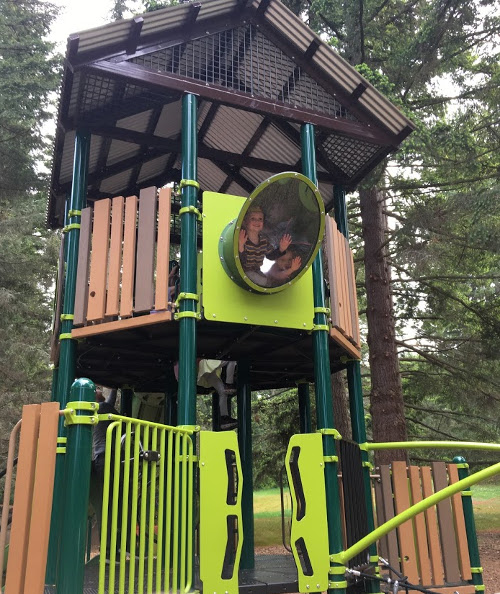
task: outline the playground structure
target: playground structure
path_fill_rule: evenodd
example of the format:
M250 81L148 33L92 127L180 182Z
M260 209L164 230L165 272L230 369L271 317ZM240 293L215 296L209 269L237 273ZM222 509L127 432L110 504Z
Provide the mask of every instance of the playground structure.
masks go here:
M42 450L53 463L54 480L40 484L36 449L25 447L33 468L24 476L26 500L13 517L13 531L19 566L7 568L6 594L44 589L61 594L88 592L260 592L379 592L408 574L413 590L470 593L483 590L468 487L500 471L499 465L468 477L465 462L420 471L397 464L380 470L380 482L370 477L369 451L386 447L499 448L488 444L367 444L364 422L355 272L349 245L345 196L414 129L405 116L276 0L211 0L180 5L70 36L60 102L48 218L49 226L63 229L52 351L55 366L50 426L58 425L58 436ZM285 455L293 505L290 556L256 558L254 550L251 390L296 386L300 423ZM201 431L197 423L196 359L237 361L237 431L220 431L220 414L214 397L213 431ZM84 567L92 425L109 421L106 449L100 558ZM264 233L275 236L274 249L300 264L292 273L278 271L271 284L267 271L251 278L237 241L251 211L260 213ZM353 443L343 440L334 427L330 374L346 369L348 378ZM93 382L122 389L121 415L98 415ZM161 419L133 418L134 392L165 395ZM51 510L51 529L35 527L33 508L41 488ZM28 581L40 532L47 536L35 585ZM180 261L180 290L169 282L169 260ZM37 416L46 412L30 408L33 444L39 439ZM394 570L380 573L377 541ZM315 384L316 428L311 423L309 384ZM375 480L378 525L375 529L371 482ZM289 234L292 243L283 250L279 240Z

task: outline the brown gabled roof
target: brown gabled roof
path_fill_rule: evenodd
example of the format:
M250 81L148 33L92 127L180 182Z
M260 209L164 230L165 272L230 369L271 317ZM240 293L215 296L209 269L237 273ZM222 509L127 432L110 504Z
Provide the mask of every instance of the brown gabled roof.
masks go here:
M88 129L91 133L88 191L89 199L138 193L138 188L180 180L181 124L181 98L184 91L198 94L199 181L202 189L247 196L255 186L271 174L286 170L301 170L300 123L315 123L319 187L328 208L334 183L351 189L413 130L413 124L354 69L277 0L210 0L182 4L72 35L69 39L60 102L48 211L48 224L53 228L64 224L64 200L71 186L75 129Z

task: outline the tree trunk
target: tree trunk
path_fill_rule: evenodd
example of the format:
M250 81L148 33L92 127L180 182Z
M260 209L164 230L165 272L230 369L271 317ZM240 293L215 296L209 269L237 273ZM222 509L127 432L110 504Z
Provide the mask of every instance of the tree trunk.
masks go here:
M348 439L352 439L352 434L349 413L349 405L345 379L345 372L341 371L331 375L331 380L335 428L339 431L343 438Z
M367 309L369 360L371 373L371 389L370 398L374 442L397 441L407 441L407 434L404 407L397 349L395 341L395 327L392 298L390 286L391 274L387 260L386 239L386 221L383 214L384 196L377 188L360 189L360 204L365 254L364 259ZM387 463L393 460L407 460L406 450L388 450L379 452L375 455L377 464Z

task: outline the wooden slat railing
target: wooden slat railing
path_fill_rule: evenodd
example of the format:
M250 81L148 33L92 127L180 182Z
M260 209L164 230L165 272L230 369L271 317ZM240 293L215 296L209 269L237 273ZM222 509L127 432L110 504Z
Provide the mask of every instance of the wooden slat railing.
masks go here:
M380 545L380 555L389 561L390 565L408 577L409 582L445 593L474 594L475 590L474 586L467 583L472 578L461 495L446 499L404 523L381 540ZM396 461L390 466L380 466L380 480L375 482L376 513L379 525L387 521L413 504L458 481L458 473L456 465L439 462L432 463L430 467L407 466L404 461Z
M5 594L29 593L34 594L43 594L44 588L54 481L59 415L59 403L52 402L39 405L24 405L23 410L21 430L19 442L18 465L16 477L8 558L5 582ZM8 506L5 506L2 513L8 513ZM3 534L0 541L5 542Z
M330 293L330 302L332 326L330 333L333 339L355 358L360 358L360 337L356 288L354 263L352 254L347 239L338 230L335 220L327 215L326 220L326 239Z
M135 196L98 200L93 206L82 210L74 318L72 336L76 338L171 320L172 315L168 308L168 273L170 238L171 191L168 187L157 192L155 186L140 191L139 199ZM148 313L152 315L133 316Z

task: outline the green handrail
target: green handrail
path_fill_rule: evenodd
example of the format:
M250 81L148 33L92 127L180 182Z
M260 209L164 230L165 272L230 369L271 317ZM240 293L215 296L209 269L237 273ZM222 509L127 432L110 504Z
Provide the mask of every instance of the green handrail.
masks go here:
M500 444L496 444L481 442L449 441L416 441L414 442L381 442L360 444L360 448L372 451L388 449L422 449L426 448L453 449L486 450L500 450Z

